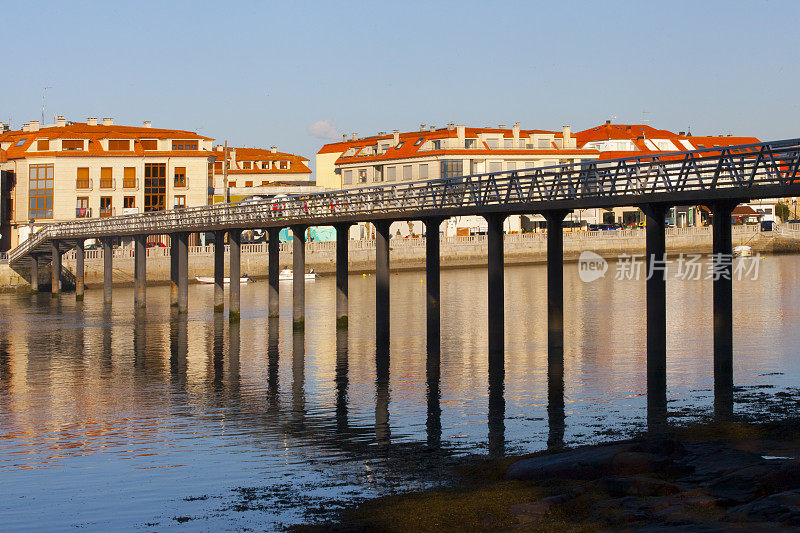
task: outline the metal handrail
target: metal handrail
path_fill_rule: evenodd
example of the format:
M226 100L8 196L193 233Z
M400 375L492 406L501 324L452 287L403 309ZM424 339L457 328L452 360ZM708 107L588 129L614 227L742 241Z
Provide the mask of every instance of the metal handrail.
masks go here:
M81 221L68 221L47 226L47 232L29 239L10 253L12 263L49 238L73 239L107 236L203 231L238 228L286 226L293 224L321 225L352 221L462 214L477 214L504 211L526 211L630 204L690 198L685 193L692 193L707 202L720 195L743 197L786 192L800 193L800 181L797 177L800 160L800 138L782 141L635 156L611 160L595 160L528 169L371 186L293 196L285 199L246 204L221 204Z

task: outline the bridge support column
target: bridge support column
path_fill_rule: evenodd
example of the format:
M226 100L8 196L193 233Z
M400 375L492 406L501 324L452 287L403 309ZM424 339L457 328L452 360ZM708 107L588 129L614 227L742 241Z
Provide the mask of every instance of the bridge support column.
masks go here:
M85 287L85 241L82 239L78 239L76 246L76 263L75 272L76 282L75 287L76 301L81 301L84 299Z
M241 256L241 230L235 229L228 232L229 240L229 276L230 280L229 287L229 322L238 322L240 318Z
M666 427L667 414L666 379L666 271L660 268L665 265L665 217L668 206L661 204L649 204L641 207L646 216L646 269L648 277L646 284L647 355L647 409L648 429L652 435L662 434Z
M224 268L225 260L224 256L225 248L224 240L225 236L225 231L214 231L214 312L224 312Z
M61 291L61 253L59 247L59 241L55 240L51 240L51 247L52 262L51 269L51 293L54 297L59 295Z
M440 322L440 226L444 219L437 217L424 220L426 231L426 311L427 337L427 350L429 359L433 354L440 354L440 334L441 330Z
M31 268L31 280L30 284L32 292L37 293L39 290L39 267L37 255L31 254L31 261L32 259Z
M177 254L178 258L177 263L178 306L178 313L188 313L188 233L178 233L173 235L173 238L177 240Z
M348 325L348 283L349 267L348 263L349 257L349 232L351 224L346 223L335 225L337 238L336 243L336 320L337 328L346 328Z
M147 252L145 235L138 235L134 237L134 276L135 296L134 294L135 305L138 309L146 307L146 258Z
M279 236L280 228L268 228L268 305L269 317L274 318L279 317L279 299L280 251L280 247Z
M552 211L544 214L547 222L547 302L548 324L548 410L549 426L548 449L563 448L565 410L564 395L564 323L563 288L563 221L568 211Z
M733 416L733 323L732 300L732 238L731 215L738 202L732 201L716 202L712 207L713 217L713 259L715 276L713 280L713 323L714 345L714 413L717 420L730 420Z
M390 330L390 254L389 245L391 221L379 221L374 223L376 228L376 342L378 346L385 347L388 351Z
M305 313L305 236L306 226L292 226L293 242L293 285L292 289L293 301L293 325L295 329L300 329L304 328Z
M488 226L488 329L489 355L490 361L496 359L500 361L504 360L504 262L503 225L506 215L494 214L485 216Z
M178 307L178 297L179 291L178 287L179 279L178 273L179 253L179 243L178 234L171 234L170 237L170 307Z
M103 279L104 303L107 304L111 304L112 300L113 270L113 254L112 239L108 237L101 240L102 244L104 266Z

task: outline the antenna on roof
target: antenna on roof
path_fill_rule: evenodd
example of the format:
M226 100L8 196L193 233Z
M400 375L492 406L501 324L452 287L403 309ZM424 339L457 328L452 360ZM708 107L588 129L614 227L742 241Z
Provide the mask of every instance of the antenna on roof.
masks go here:
M46 93L47 89L52 88L54 88L51 86L47 86L42 88L42 108L41 121L41 125L44 126L45 122L45 103Z

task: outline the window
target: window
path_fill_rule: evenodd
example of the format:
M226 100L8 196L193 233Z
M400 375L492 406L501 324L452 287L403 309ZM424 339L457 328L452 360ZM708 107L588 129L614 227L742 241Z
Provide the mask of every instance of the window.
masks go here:
M400 149L405 143L405 141L400 141L395 148L396 149Z
M27 138L23 138L16 142L15 147L19 147L23 145L24 145L27 140Z
M422 179L426 179L429 177L428 172L428 164L420 164L419 167L419 178Z
M172 150L197 150L198 144L196 140L188 140L184 141L178 140L172 142Z
M389 166L387 167L386 168L386 181L395 181L396 179L396 167L394 166Z
M48 151L49 149L49 140L44 139L46 140L38 140L37 143L37 150L40 151Z
M229 181L229 185L228 183L229 188L235 188L237 186L235 181Z
M113 172L111 167L101 167L100 189L109 189L114 188Z
M475 139L466 139L465 142L465 148L468 149L475 149L478 147L476 146L477 140Z
M125 196L124 199L124 203L123 205L124 209L132 209L136 207L135 204L135 196Z
M403 166L403 180L411 180L412 178L412 165L407 165Z
M113 215L112 197L108 196L100 197L100 210L99 217L108 217Z
M525 161L524 164L524 168L529 169L535 168L534 167L534 162L532 161Z
M435 150L440 150L441 148L441 140L434 140L432 143L432 149Z
M89 167L83 167L81 168L77 168L76 189L90 189L91 185L89 177Z
M507 162L507 170L512 171L516 170L516 162L510 161L511 162Z
M345 170L343 174L343 184L351 184L352 182L353 171L351 170Z
M246 181L245 183L245 187L253 187L253 181Z
M366 169L359 169L358 174L359 172L359 183L366 183L367 179L367 173Z
M494 162L489 162L489 172L493 173L496 172L501 172L502 170L502 162L498 161L492 161Z
M176 195L174 198L174 208L177 209L185 208L186 206L186 199L185 195Z
M62 151L83 150L84 148L84 140L62 140Z
M158 144L157 140L153 139L142 139L144 140L140 140L140 144L143 150L151 150L153 151L158 149Z
M485 141L487 145L490 149L497 149L499 146L499 139L497 138L489 138L485 140Z
M76 218L87 218L91 216L89 208L89 197L76 197Z
M504 148L507 149L511 149L515 146L513 146L514 140L512 139L504 139Z
M251 169L252 165L253 164L249 161L244 161L243 164L243 169Z
M414 146L418 146L424 142L425 137L420 137L415 141Z
M136 167L124 167L123 186L125 188L137 188L136 179Z
M119 151L130 151L130 140L109 140L109 149L110 151L114 150Z
M37 219L46 218L53 218L53 208L54 168L52 164L47 165L29 165L29 218Z
M222 172L223 170L223 162L221 161L216 161L214 164L214 170L217 171Z
M463 174L463 160L442 160L441 163L441 169L440 176L443 178L448 178L462 176Z
M537 149L551 149L552 147L551 142L549 139L545 138L544 139L540 138L537 141Z
M166 188L166 164L162 163L146 163L144 171L144 211L147 212L165 210Z
M267 181L262 181L261 184L262 187L264 187L268 186L269 182Z
M174 187L187 187L186 172L186 167L175 167L174 172Z

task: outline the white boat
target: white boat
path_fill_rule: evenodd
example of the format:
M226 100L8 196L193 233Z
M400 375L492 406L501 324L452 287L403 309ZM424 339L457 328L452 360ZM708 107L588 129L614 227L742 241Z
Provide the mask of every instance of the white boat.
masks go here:
M733 257L748 257L753 255L752 247L744 245L740 245L733 248Z
M215 281L214 277L196 276L196 282L204 284L213 284ZM240 277L240 283L248 283L253 280L247 276L242 276L244 277ZM226 276L223 280L223 284L230 284L230 278Z
M279 274L279 281L293 281L293 270L286 268L281 270ZM316 279L317 275L312 268L305 275L305 280L312 280Z

